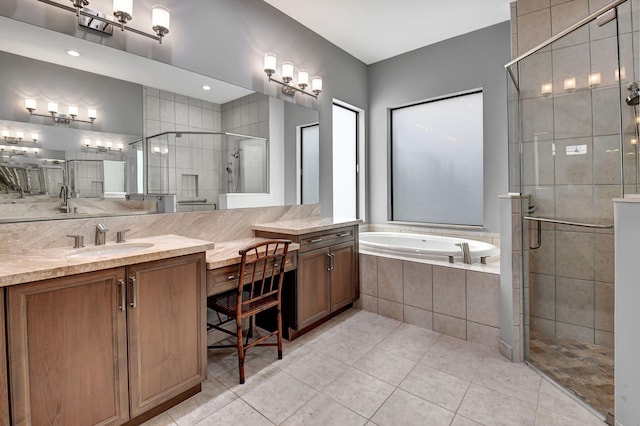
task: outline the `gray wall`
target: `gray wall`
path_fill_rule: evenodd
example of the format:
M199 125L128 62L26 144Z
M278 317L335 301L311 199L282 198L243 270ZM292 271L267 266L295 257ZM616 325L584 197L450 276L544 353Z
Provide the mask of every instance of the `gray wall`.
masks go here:
M319 101L297 95L294 102L320 110L320 196L323 215L329 215L332 210L331 104L334 97L364 109L367 107L367 67L361 62L264 2L255 0L164 0L160 2L171 9L171 31L162 45L135 34L118 32L108 39L76 29L75 15L40 3L15 0L1 0L0 14L4 16L80 37L174 65L240 86L282 98L278 86L267 82L262 68L264 52L274 52L281 60L289 60L323 77L324 89ZM158 0L137 0L135 4L133 27L145 29L150 27L150 8ZM103 11L111 10L112 1L106 0L91 0L91 7Z
M510 26L508 21L435 44L371 65L368 72L369 114L369 135L367 160L368 170L367 209L369 222L378 224L387 222L388 188L387 164L388 158L388 108L476 88L482 88L484 100L484 220L486 231L499 233L499 216L498 195L508 192L507 119L507 97L504 64L510 60ZM460 124L464 126L464 117L460 116Z

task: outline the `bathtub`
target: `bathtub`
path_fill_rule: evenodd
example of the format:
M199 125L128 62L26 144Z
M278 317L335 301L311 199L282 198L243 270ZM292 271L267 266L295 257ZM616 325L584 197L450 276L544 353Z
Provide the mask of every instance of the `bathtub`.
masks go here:
M360 251L367 254L373 254L392 255L414 259L440 260L447 260L451 263L462 263L462 249L454 244L468 243L473 263L484 263L487 258L499 255L499 248L492 244L474 240L421 234L390 232L361 232L359 239Z

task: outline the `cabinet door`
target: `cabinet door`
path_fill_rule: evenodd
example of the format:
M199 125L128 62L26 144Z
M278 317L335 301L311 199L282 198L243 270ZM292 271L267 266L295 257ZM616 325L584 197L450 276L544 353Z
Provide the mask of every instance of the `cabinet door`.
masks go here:
M119 268L13 286L7 289L7 325L12 425L102 425L123 424L128 418L128 406L126 356L126 315L121 299L124 289L124 268Z
M6 355L6 338L5 317L4 290L0 288L0 425L9 425L9 408L8 379Z
M297 284L297 329L299 330L315 322L330 313L329 288L329 249L320 249L298 254L298 261Z
M333 256L333 269L331 272L331 310L332 312L345 306L353 302L354 298L356 275L356 260L355 246L353 242L349 242L334 246L330 249Z
M206 377L206 307L205 258L204 253L134 265L127 268L127 274L129 290L128 325L131 416L134 417L201 383Z

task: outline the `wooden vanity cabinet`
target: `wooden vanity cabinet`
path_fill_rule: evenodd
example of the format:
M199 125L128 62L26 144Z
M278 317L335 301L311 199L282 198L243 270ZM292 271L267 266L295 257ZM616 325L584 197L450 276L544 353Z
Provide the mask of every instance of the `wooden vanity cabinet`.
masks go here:
M291 324L286 324L289 340L293 339L324 320L337 313L342 309L352 304L356 296L358 269L357 254L358 230L357 226L349 226L323 231L298 235L260 231L255 231L256 236L270 238L287 238L300 244L296 274L296 283L293 297L284 299L291 299L294 306L290 307L286 306L282 308L295 310Z
M12 425L119 425L153 409L196 386L206 378L205 325L205 256L202 253L7 287L7 325Z
M5 304L4 289L0 289L0 336L3 338L0 338L0 425L10 425L9 408L8 380L6 350L6 342L5 335L6 337L5 316Z

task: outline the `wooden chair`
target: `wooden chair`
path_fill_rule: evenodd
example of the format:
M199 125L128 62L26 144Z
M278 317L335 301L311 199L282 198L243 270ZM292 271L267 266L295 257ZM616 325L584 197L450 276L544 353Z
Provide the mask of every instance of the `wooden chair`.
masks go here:
M208 328L216 329L236 337L237 345L212 345L207 348L222 348L237 347L239 364L240 385L245 382L244 360L247 350L255 346L278 346L278 359L282 359L282 328L281 297L286 258L291 240L267 240L247 247L239 251L241 258L237 289L209 297L207 303L209 308L216 311L219 322L215 324L208 324ZM249 343L249 339L253 336L254 319L255 315L271 308L277 308L277 326L276 330ZM242 327L243 320L249 318L249 327L244 344L243 342ZM221 326L235 320L237 332L229 331ZM278 343L268 343L264 341L276 334ZM227 318L221 318L221 314Z

